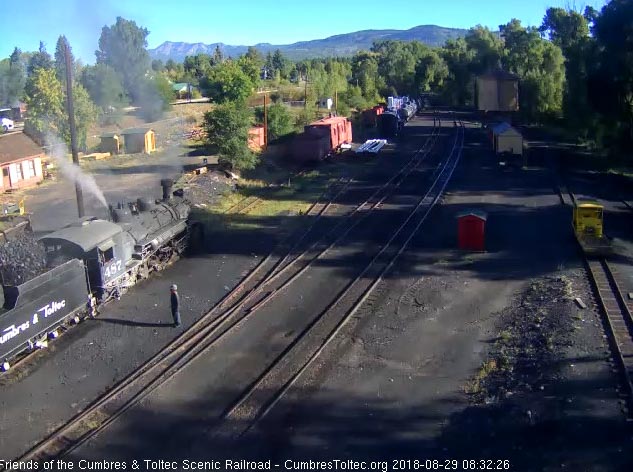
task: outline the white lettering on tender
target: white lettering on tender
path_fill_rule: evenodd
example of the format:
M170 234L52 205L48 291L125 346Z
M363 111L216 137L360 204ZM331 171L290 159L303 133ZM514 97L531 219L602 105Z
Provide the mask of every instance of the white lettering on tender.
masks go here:
M32 317L32 321L25 321L24 323L17 325L12 325L4 329L0 337L0 344L3 344L17 336L21 333L25 331L33 325L38 323L40 314L46 318L54 314L66 306L66 299L61 301L55 301L39 309Z
M4 329L3 333L0 337L0 344L3 344L15 337L21 332L22 332L29 328L31 322L27 321L17 326L12 325Z
M55 313L61 309L65 307L66 302L67 301L63 300L60 302L53 302L50 304L46 305L38 310L37 311L37 312L43 314L45 318Z

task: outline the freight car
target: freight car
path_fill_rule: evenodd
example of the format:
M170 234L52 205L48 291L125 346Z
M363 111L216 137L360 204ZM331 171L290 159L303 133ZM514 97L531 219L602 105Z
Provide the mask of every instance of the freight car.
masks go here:
M345 117L331 116L314 122L306 126L303 133L297 136L292 143L290 149L292 160L299 162L309 162L322 160L336 152L344 145L352 143L352 129L351 122Z
M404 123L398 115L397 111L388 109L385 112L378 116L378 125L380 136L384 138L394 138L398 136Z
M378 122L378 116L384 112L384 108L381 104L373 107L362 112L362 117L363 125L367 127L376 127Z
M382 137L389 138L397 137L400 133L402 128L408 121L414 117L418 109L417 103L408 97L388 97L388 108L384 113L378 116L378 125Z
M200 235L200 226L189 219L190 205L181 195L171 198L171 181L166 179L161 182L163 186L163 200L154 202L140 199L135 202L110 208L112 221L88 217L39 239L45 249L47 261L52 268L20 285L3 285L0 298L0 359L6 359L24 349L34 347L43 341L49 333L73 315L86 309L90 312L98 305L119 297L138 281L163 268L184 251L192 235Z

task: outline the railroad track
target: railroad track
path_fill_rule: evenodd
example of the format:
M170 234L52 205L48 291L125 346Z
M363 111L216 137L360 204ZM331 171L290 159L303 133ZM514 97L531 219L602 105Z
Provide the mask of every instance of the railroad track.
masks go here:
M407 218L395 231L389 240L356 278L350 283L339 297L323 312L312 321L304 330L277 358L270 366L251 386L224 414L222 426L215 431L215 435L226 437L238 437L250 430L261 419L267 415L336 336L367 299L395 264L428 216L443 193L461 156L465 129L460 121L457 129L455 142L449 156L434 174L431 186L410 212Z
M631 313L633 309L633 303L624 297L618 281L619 274L605 258L586 259L588 272L600 306L609 343L613 356L614 362L617 366L622 388L621 393L627 407L627 415L629 419L633 419L633 318Z
M258 265L232 292L228 294L212 309L154 357L120 382L115 387L17 460L42 460L65 456L102 430L204 351L292 282L320 255L324 254L334 243L316 252L316 258L306 258L306 250L294 257L293 254L315 225L315 220L283 257L276 261L272 254L263 259ZM419 167L421 161L429 154L439 135L439 121L432 134L404 166L368 199L349 215L368 214L390 195L389 191L400 185L404 178ZM349 182L340 181L326 196L324 201L315 203L307 213L318 219L333 205L336 198L346 191ZM349 223L347 218L327 233L337 235L335 242L343 236L336 233L342 226ZM317 251L318 239L308 250ZM296 260L308 261L303 265L297 265ZM357 218L356 225L363 218Z
M253 196L245 197L224 211L223 213L228 214L234 214L247 213L247 211L256 205L261 199L258 197Z
M590 257L583 255L589 279L599 306L607 338L614 362L616 366L621 387L620 394L627 408L627 418L633 421L633 302L625 297L621 288L620 275L606 257ZM561 194L568 194L573 205L577 201L573 192L566 186L561 186Z

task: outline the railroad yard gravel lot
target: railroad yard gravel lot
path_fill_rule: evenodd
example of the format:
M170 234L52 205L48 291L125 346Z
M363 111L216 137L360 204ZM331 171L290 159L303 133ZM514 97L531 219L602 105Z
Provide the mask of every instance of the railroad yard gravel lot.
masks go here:
M391 276L357 318L267 418L241 444L258 444L255 456L383 459L390 458L485 459L510 461L512 470L630 470L633 463L631 452L633 436L620 407L601 325L569 225L571 210L562 206L554 191L555 179L547 170L502 168L481 150L481 132L472 132L461 165L449 186L449 193ZM466 208L488 211L486 254L464 254L453 251L456 241L455 216ZM571 299L579 296L590 304L588 310L580 310Z
M105 305L96 319L79 325L50 345L49 349L40 352L23 367L0 377L0 404L2 411L0 426L0 454L7 457L16 457L37 441L74 415L152 356L182 331L171 328L171 316L169 312L169 284L178 283L182 300L182 316L184 330L207 311L271 250L278 238L270 229L285 224L284 217L273 217L264 222L259 219L240 214L240 220L258 224L262 229L248 231L214 232L207 234L207 253L182 259L169 268L135 287L118 301ZM379 172L393 172L399 162L393 161L384 166ZM160 164L158 174L151 172L147 179L157 183L163 175ZM139 189L132 185L132 172L127 181L127 192L136 194ZM58 213L57 225L63 224L64 216ZM205 175L203 180L211 182L213 176ZM373 189L361 187L360 192L369 192ZM63 199L70 199L72 195L64 193ZM42 210L39 215L46 216Z
M234 286L259 259L252 255L203 255L180 260L169 268L135 287L118 301L106 305L97 318L85 322L70 330L38 355L32 366L0 376L0 452L3 457L17 457L30 446L74 415L148 359L195 321ZM173 328L169 304L169 286L173 283L179 284L183 327L179 329Z
M445 120L435 150L378 211L362 222L300 278L102 432L70 454L71 460L196 459L307 460L472 459L509 460L510 470L624 471L633 469L633 433L623 414L601 321L571 229L571 209L557 195L557 177L550 167L499 166L478 123L467 121L464 153L443 197L384 280L315 361L264 418L240 438L221 436L221 418L238 397L363 268L426 189L439 158L449 153L455 132L452 118ZM271 217L254 237L243 229L224 239L219 232L208 237L209 253L184 259L105 308L98 319L84 323L63 336L22 378L0 377L0 455L13 458L160 349L178 333L169 323L167 287L174 282L180 286L185 328L224 295L276 243L269 229L282 221ZM351 185L337 209L317 224L322 236L406 161L430 134L432 121L420 118L410 123L397 149L386 148L378 157L384 164ZM617 263L632 288L630 210L621 205L620 191L597 194L605 206L605 225L624 249ZM486 253L457 252L457 214L472 210L487 211ZM580 195L596 197L594 180L573 175L569 185ZM582 310L574 300L578 297L588 305ZM238 416L234 429L244 429Z
M244 323L128 412L110 428L73 453L73 458L86 457L93 458L105 456L130 459L144 452L149 444L162 444L161 453L168 457L182 453L186 444L192 443L208 423L213 423L240 393L307 325L319 312L323 310L379 248L379 242L388 239L395 221L406 215L399 206L403 197L399 196L388 201L383 211L364 220L355 228L307 273L295 281L284 294L265 305ZM340 199L351 209L375 190L371 183L385 182L393 171L394 165L411 155L402 151L399 156L386 154L385 158L398 160L387 165L366 182L357 182L349 193ZM421 192L424 188L418 188L419 176L431 174L429 168L408 178L403 186L403 192ZM419 148L428 131L421 131L422 136L414 138ZM171 433L175 430L182 431L177 437ZM107 453L103 448L105 442L109 445ZM420 128L415 126L413 132L420 133Z

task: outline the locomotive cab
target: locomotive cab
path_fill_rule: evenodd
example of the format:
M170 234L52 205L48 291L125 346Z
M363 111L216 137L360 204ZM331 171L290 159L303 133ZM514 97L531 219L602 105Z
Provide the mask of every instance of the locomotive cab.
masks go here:
M94 218L85 218L74 224L68 226L39 239L45 246L49 262L53 264L57 261L75 258L83 261L86 268L91 289L100 297L101 297L111 283L126 271L126 266L125 262L129 257L126 250L125 237L121 227L111 222Z

